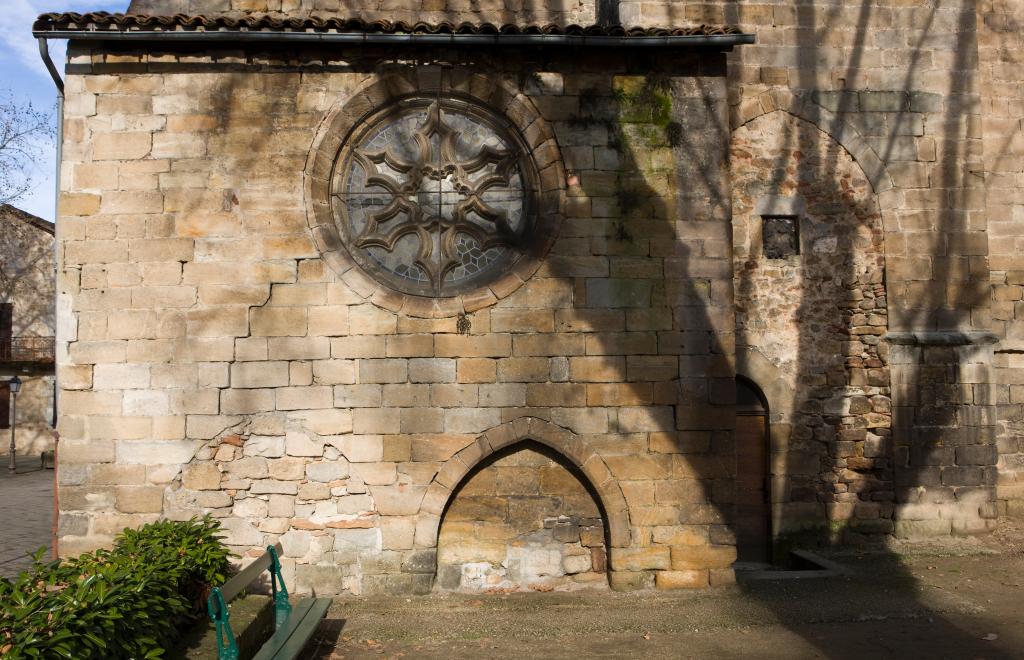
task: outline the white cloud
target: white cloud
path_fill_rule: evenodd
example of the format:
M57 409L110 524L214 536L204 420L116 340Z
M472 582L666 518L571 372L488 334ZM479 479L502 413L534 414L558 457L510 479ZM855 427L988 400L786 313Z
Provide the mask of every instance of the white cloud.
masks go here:
M40 61L37 44L31 34L31 24L39 13L29 0L11 0L10 4L5 10L5 16L3 22L0 26L0 39L6 51L7 58L12 57L33 70L39 69L45 74L45 70Z
M114 1L110 0L7 0L7 5L3 10L3 17L0 21L0 60L8 60L7 65L23 66L34 74L48 78L49 76L39 56L38 45L31 32L31 26L38 15L45 12L125 11L129 0ZM65 51L65 42L51 42L51 55L60 70Z
M8 86L13 85L25 96L21 100L32 100L39 109L49 108L56 91L40 56L37 42L31 32L32 23L40 13L55 11L87 12L92 11L124 12L130 0L0 0L0 4L4 5L0 14L0 94L5 93ZM54 214L54 152L48 149L37 164L33 173L34 186L16 205L45 219L52 219ZM59 71L63 72L66 44L62 41L50 41L51 56Z

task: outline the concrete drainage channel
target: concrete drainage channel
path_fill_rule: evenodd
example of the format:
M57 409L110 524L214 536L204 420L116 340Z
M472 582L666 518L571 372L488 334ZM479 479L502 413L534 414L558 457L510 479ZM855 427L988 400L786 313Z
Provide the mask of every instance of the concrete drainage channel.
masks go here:
M812 552L803 550L795 550L790 553L784 566L755 563L736 563L734 567L738 581L779 580L818 578L830 578L851 575L851 570L837 563L824 558Z

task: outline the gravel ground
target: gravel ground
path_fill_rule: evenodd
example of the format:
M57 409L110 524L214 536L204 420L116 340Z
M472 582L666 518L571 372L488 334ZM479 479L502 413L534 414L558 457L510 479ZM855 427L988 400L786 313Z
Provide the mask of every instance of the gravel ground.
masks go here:
M839 578L752 582L732 588L698 592L516 594L487 596L447 595L338 599L308 652L315 658L506 658L514 656L537 658L792 658L1024 658L1024 557L1018 529L982 541L970 540L924 546L903 545L894 550L870 553L848 552L831 556L851 569L851 575Z

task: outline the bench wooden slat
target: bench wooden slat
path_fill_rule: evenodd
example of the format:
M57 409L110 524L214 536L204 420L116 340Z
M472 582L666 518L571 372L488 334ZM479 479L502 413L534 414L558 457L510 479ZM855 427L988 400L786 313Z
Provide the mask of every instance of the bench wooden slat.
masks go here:
M284 604L287 594L280 571L280 567L275 568L271 555L280 556L283 546L279 543L247 566L221 588L214 588L208 600L210 615L216 623L218 640L224 634L231 645L217 648L219 659L237 658L236 640L228 624L227 604L252 583L260 579L263 571L268 569L277 579L277 598L281 599L281 607L277 612L277 627L270 639L266 641L255 656L255 660L295 660L313 635L332 602L329 598L309 598L300 600L293 606Z
M286 626L275 631L274 635L268 640L252 660L273 660L288 644L295 635L299 627L305 623L310 612L320 599L302 599L294 605ZM312 618L317 624L320 619Z
M300 657L301 652L314 634L325 615L331 603L331 599L327 598L315 599L314 603L302 620L298 622L292 634L286 643L273 656L274 660L292 660Z
M258 653L254 656L253 660L271 660L280 648L286 643L293 633L297 623L301 622L315 602L311 599L303 599L294 605L290 616L287 623L284 627L277 629L271 638L263 645Z
M271 564L270 553L264 552L261 556L246 567L224 585L220 587L222 596L227 603L233 599L259 577L261 573L269 568ZM282 547L280 543L274 546L279 555L282 553Z

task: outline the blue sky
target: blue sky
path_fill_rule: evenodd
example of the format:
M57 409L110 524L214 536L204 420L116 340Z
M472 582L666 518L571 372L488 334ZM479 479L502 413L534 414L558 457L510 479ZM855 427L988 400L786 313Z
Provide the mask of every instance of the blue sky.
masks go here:
M36 108L53 112L56 102L56 89L39 56L38 46L31 33L31 25L38 14L46 12L77 12L98 11L121 12L127 8L129 0L0 0L3 7L0 13L0 90L10 93L19 100L31 101ZM16 204L21 208L50 221L54 215L54 153L50 146L47 159L38 163L33 179L35 184L33 190ZM51 53L63 75L64 42L51 42Z

